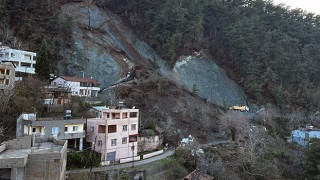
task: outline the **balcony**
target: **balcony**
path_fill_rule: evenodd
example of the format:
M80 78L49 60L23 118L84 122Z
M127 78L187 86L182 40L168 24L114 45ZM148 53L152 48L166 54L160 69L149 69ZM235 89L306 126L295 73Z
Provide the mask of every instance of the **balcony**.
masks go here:
M81 131L83 132L79 132L65 133L58 136L58 139L69 139L84 138L85 136L85 131Z

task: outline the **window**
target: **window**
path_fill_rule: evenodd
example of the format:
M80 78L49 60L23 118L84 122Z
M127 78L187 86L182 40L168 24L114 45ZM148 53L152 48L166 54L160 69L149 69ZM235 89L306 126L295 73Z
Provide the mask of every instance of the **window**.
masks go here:
M137 135L129 135L129 142L137 142Z
M109 125L108 128L108 133L113 133L117 132L117 128L116 127L118 126L114 125Z
M73 131L78 131L78 126L73 126Z
M135 131L136 129L136 124L132 124L131 127L131 131Z
M10 75L10 70L7 69L6 71L6 75Z
M9 79L6 79L5 82L6 85L9 85Z
M32 128L32 132L35 133L36 132L36 128Z
M122 113L122 118L124 119L128 118L128 114L127 116L128 113Z
M59 131L59 128L57 127L53 127L52 130L52 135L57 135Z
M112 119L120 119L120 113L112 113Z
M99 125L98 128L98 133L105 133L106 131L106 126L104 125Z
M65 127L65 132L69 131L68 130L68 127Z
M123 125L123 131L127 131L127 125Z
M130 112L130 118L138 117L137 116L137 112Z
M117 139L111 139L111 145L114 146L117 144Z
M127 137L123 137L125 138L122 138L122 144L126 144L127 142Z
M98 146L102 146L102 140L99 140L98 142Z

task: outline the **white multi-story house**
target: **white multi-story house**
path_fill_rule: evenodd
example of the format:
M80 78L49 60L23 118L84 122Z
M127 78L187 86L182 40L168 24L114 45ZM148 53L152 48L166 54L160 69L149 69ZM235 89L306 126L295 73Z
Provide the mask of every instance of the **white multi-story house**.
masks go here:
M13 63L15 65L16 77L21 77L21 74L25 73L30 74L35 74L36 54L37 53L25 51L22 50L12 49L8 47L4 46L0 46L0 61L9 61Z
M137 156L138 148L138 135L139 109L123 109L118 106L118 108L114 109L111 108L102 110L102 118L93 118L87 120L87 133L86 140L92 143L92 150L101 153L101 162L108 164L108 162L119 161L121 162L121 159L133 158Z
M51 81L51 85L54 86L69 88L70 90L72 95L76 96L93 97L97 97L97 95L100 90L99 83L95 80L91 78L87 78L71 77L64 76L60 77L57 77Z

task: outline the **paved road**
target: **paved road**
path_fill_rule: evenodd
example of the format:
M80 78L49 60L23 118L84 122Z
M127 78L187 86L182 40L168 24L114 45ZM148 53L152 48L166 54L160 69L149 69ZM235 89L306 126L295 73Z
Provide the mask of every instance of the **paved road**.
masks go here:
M106 171L109 170L122 169L132 167L132 165L137 166L145 165L146 164L163 159L174 154L174 151L172 150L168 150L163 153L163 154L146 159L138 161L135 161L133 164L132 162L128 163L118 164L110 166L105 166L96 168L92 168L92 172ZM91 169L87 169L73 170L67 171L67 174L77 173L86 172L90 172Z

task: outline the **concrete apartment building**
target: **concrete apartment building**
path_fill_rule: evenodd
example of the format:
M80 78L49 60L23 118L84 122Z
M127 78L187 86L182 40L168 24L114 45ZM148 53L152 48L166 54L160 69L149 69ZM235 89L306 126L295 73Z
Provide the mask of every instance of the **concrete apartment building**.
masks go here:
M92 143L92 150L101 153L101 162L107 164L110 162L118 161L121 159L129 158L137 156L138 148L137 140L138 136L139 118L139 109L125 109L118 106L117 108L113 108L107 109L102 110L102 118L93 118L87 120L87 135L86 140Z
M15 79L15 66L12 62L0 61L0 90L7 89L11 89L13 87Z
M75 96L90 97L97 97L99 90L100 92L99 82L98 82L95 80L90 78L86 78L72 77L62 76L64 77L57 77L51 81L51 85L54 86L69 88L71 90L71 94Z
M15 66L16 76L17 78L15 79L20 79L23 75L24 74L35 74L36 54L37 53L20 50L12 49L10 47L4 46L0 46L0 61L8 61L12 62Z
M25 136L20 138L4 142L0 144L0 179L5 180L39 179L56 180L61 180L65 179L66 170L67 154L67 141L59 140L54 138L48 139L37 139L33 136Z
M60 140L68 140L68 145L77 148L81 151L83 150L83 139L85 136L84 126L86 122L86 119L73 119L65 118L61 117L61 118L56 117L44 118L37 118L35 114L22 114L17 120L16 137L22 137L26 135L34 135L38 138L49 138L54 137Z

